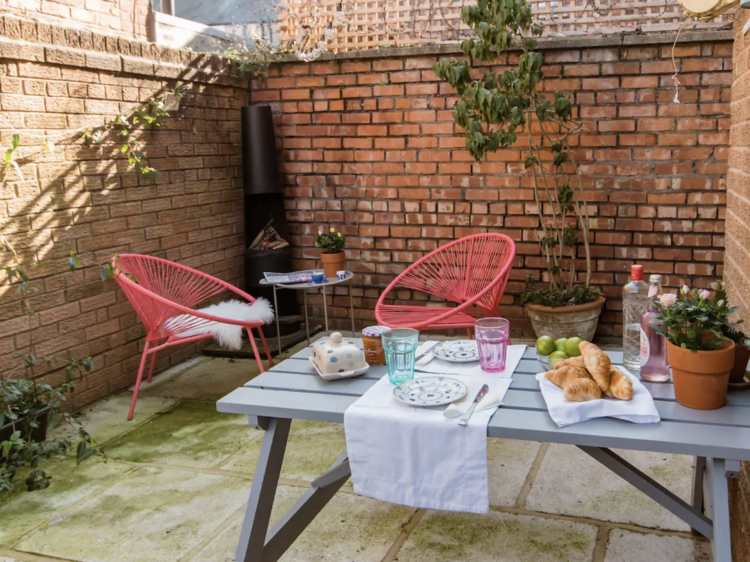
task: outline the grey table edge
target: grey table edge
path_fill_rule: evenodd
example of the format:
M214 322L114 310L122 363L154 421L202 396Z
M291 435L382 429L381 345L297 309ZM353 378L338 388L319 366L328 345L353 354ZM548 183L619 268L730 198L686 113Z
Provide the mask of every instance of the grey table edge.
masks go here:
M647 440L612 436L609 426L622 428L620 420L593 420L561 429L553 425L546 429L524 427L525 419L533 419L537 425L546 412L502 407L496 412L488 425L488 436L574 445L689 524L695 533L711 539L714 562L731 562L731 544L729 514L728 479L739 476L740 460L750 461L750 447L720 445L703 442L700 447L690 447L684 443L659 443ZM247 415L250 424L265 430L258 462L234 562L276 562L347 480L350 474L346 452L322 475L313 481L310 488L286 514L268 531L270 516L292 419L343 423L343 413L370 382L364 382L349 392L336 394L306 390L299 392L266 388L272 384L250 381L246 386L235 390L217 402L218 412ZM691 500L686 502L612 451L610 447L694 455L695 463ZM262 376L266 382L271 377L284 375L284 362ZM729 423L722 432L750 431L744 426L736 429ZM308 373L294 373L298 381L307 380ZM742 401L740 406L750 414L750 405ZM294 356L305 360L307 353L303 350Z

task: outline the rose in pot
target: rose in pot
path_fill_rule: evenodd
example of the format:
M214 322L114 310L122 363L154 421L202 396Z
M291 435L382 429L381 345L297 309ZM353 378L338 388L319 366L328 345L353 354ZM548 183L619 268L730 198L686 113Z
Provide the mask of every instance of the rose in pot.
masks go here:
M337 271L344 270L346 256L344 250L346 246L346 236L341 232L337 232L332 226L327 233L320 229L315 240L316 246L322 250L320 257L327 277L337 277Z
M724 335L724 331L730 324L728 320L740 307L729 308L725 299L715 299L708 290L691 289L684 285L678 295L664 294L654 302L660 313L651 326L667 338L667 356L671 366L676 400L684 406L696 409L716 409L725 405L730 372L734 365L735 343Z

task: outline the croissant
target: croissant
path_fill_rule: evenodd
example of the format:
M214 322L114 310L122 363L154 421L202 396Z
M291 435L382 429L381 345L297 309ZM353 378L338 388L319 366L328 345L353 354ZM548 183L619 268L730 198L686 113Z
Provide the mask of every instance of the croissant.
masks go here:
M567 366L585 369L585 365L584 360L582 355L577 357L572 357L568 359L560 361L554 364L554 368L557 369Z
M567 382L563 389L564 393L564 398L570 401L576 402L580 402L600 399L602 395L601 391L597 383L593 380L589 378L578 378Z
M615 367L611 367L611 374L610 385L605 392L607 397L627 401L631 400L633 396L633 384L629 377Z
M602 392L609 388L611 375L610 373L611 367L611 362L608 356L600 349L595 345L586 341L582 341L579 345L586 368Z
M564 388L566 383L575 379L582 378L590 378L587 372L583 368L569 367L562 367L545 373L545 378L559 387Z

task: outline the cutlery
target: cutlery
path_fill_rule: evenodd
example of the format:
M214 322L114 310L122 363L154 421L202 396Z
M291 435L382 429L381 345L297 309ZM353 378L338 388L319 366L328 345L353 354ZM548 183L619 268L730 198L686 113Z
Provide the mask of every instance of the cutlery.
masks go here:
M434 358L434 354L432 354L432 350L438 342L428 342L433 344L432 345L426 344L423 352L415 357L415 363L425 358L428 354L433 356L425 363Z
M458 425L461 426L466 426L475 409L477 405L481 400L487 393L489 389L488 385L484 384L479 391L476 396L472 404L469 408L459 420Z

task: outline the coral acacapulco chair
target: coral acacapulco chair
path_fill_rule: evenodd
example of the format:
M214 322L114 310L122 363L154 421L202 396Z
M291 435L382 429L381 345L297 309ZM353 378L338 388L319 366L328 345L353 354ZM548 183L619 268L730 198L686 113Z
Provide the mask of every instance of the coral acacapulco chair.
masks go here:
M260 372L264 372L262 360L254 339L252 329L257 328L270 365L274 364L261 328L267 321L238 320L214 315L191 308L210 298L228 290L253 304L256 299L228 283L194 269L157 257L134 254L123 254L114 257L112 262L116 279L136 311L145 328L147 333L128 419L132 419L148 355L152 356L148 377L149 383L152 379L157 352L168 347L214 337L210 330L212 326L229 324L240 327L239 340L242 328L247 331Z
M472 328L477 318L497 316L499 306L513 263L516 251L515 243L508 236L497 233L488 233L468 236L444 245L420 259L396 277L381 295L376 305L375 314L378 323L392 328L403 327L425 330ZM454 303L458 306L434 306L385 304L389 301L404 300L398 293L403 290L414 291L437 297L441 300Z

